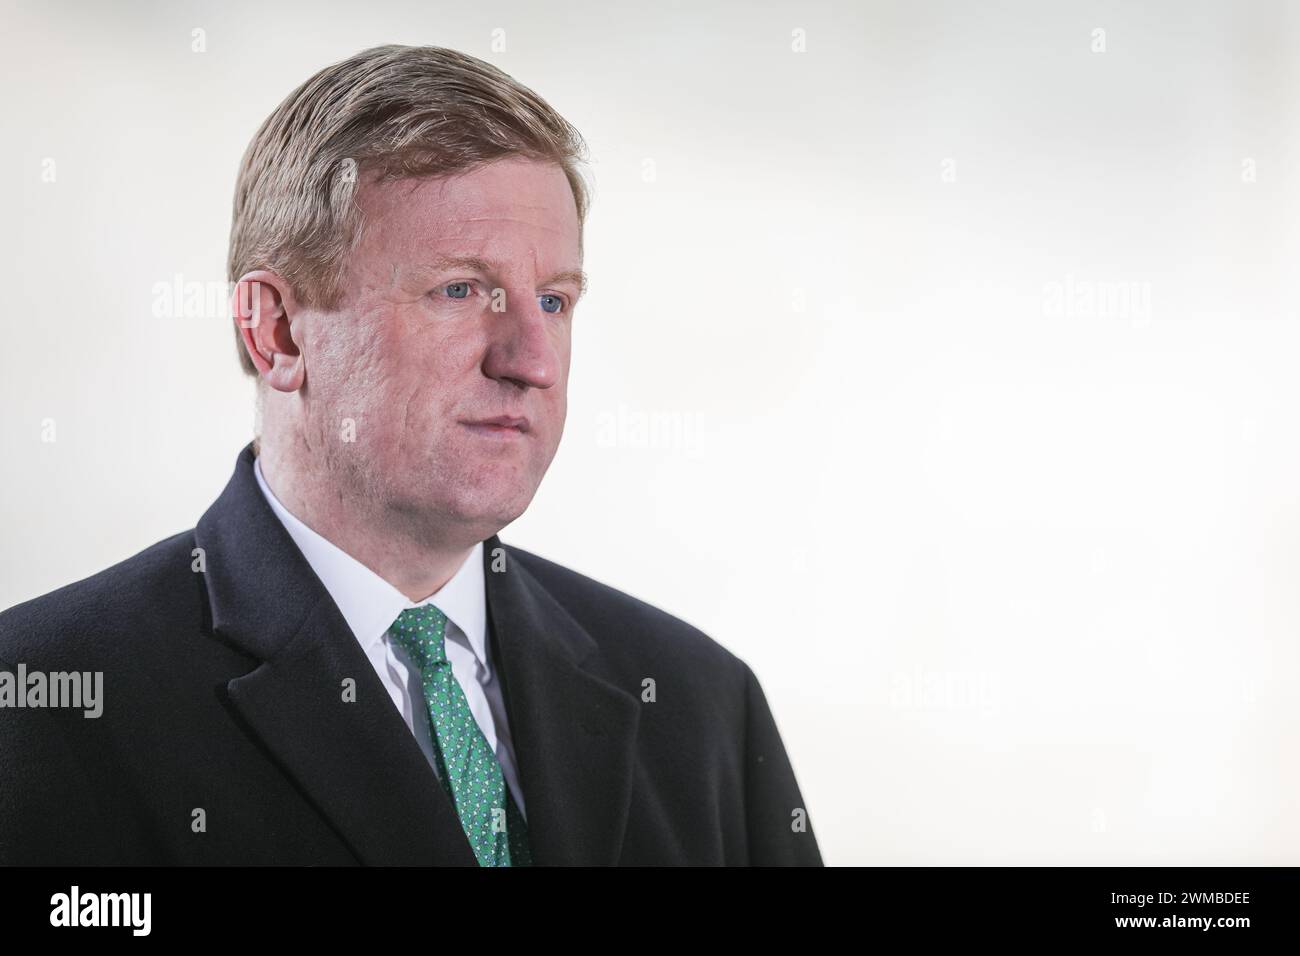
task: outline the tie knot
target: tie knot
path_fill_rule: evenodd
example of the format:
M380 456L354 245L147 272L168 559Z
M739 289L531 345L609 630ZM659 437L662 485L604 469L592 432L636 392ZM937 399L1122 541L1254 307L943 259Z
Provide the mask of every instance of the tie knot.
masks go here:
M427 604L403 610L390 629L393 640L408 652L421 671L432 665L447 662L445 646L445 628L448 618L433 604Z

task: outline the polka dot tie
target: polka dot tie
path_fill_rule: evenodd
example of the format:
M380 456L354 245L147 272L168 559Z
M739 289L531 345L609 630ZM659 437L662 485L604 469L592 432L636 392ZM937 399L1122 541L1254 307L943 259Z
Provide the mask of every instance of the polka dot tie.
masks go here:
M442 785L454 805L471 846L481 866L531 865L531 858L524 821L506 785L501 767L473 716L445 652L446 616L435 606L428 604L404 610L388 631L394 642L405 649L421 674L422 689L431 728L437 768Z

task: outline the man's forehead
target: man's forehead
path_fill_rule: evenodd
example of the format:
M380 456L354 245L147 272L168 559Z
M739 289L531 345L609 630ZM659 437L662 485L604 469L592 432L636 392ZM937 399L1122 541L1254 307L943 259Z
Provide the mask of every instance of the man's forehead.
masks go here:
M355 200L360 207L409 214L405 218L418 219L424 216L452 217L466 221L477 219L516 218L521 214L533 213L557 219L561 209L570 214L576 226L576 205L570 184L562 169L553 164L511 159L495 161L470 170L441 175L413 176L378 180L370 176L362 177ZM555 226L564 227L568 223L556 221Z
M363 212L363 235L352 258L355 266L372 275L387 273L387 282L405 289L459 271L502 278L525 270L544 283L567 281L585 292L586 277L581 270L581 248L576 207L567 177L557 165L501 160L467 172L443 176L406 177L382 180L363 176L357 201Z
M579 248L579 226L574 202L565 180L561 189L537 188L540 183L497 183L494 188L461 189L448 181L411 183L403 179L364 187L357 199L364 218L363 245L380 246L391 252L397 249L420 251L422 260L437 255L486 255L493 244L510 244L515 241L541 246L553 254L569 257Z

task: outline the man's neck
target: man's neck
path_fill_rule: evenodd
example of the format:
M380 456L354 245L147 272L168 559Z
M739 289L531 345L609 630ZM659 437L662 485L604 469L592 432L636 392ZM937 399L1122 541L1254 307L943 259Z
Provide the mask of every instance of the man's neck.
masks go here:
M263 478L276 498L290 513L313 531L382 577L413 602L423 601L443 587L458 571L472 552L474 543L439 546L436 534L411 535L409 525L395 529L388 527L383 516L372 513L354 500L347 500L311 469L297 469L287 460L277 458L264 448L257 456Z

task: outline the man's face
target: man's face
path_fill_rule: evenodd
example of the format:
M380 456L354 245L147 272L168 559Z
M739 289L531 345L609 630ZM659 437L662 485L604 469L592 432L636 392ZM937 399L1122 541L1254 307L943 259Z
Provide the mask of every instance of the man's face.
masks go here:
M408 524L413 534L445 534L476 541L491 535L525 512L556 452L565 422L572 312L581 293L578 218L571 187L560 167L511 157L452 177L364 182L357 197L364 216L363 238L349 257L347 298L337 313L312 313L302 335L308 441L320 441L332 481L343 495L365 495ZM473 424L502 415L527 420L518 428ZM355 441L342 441L345 419L355 421Z

